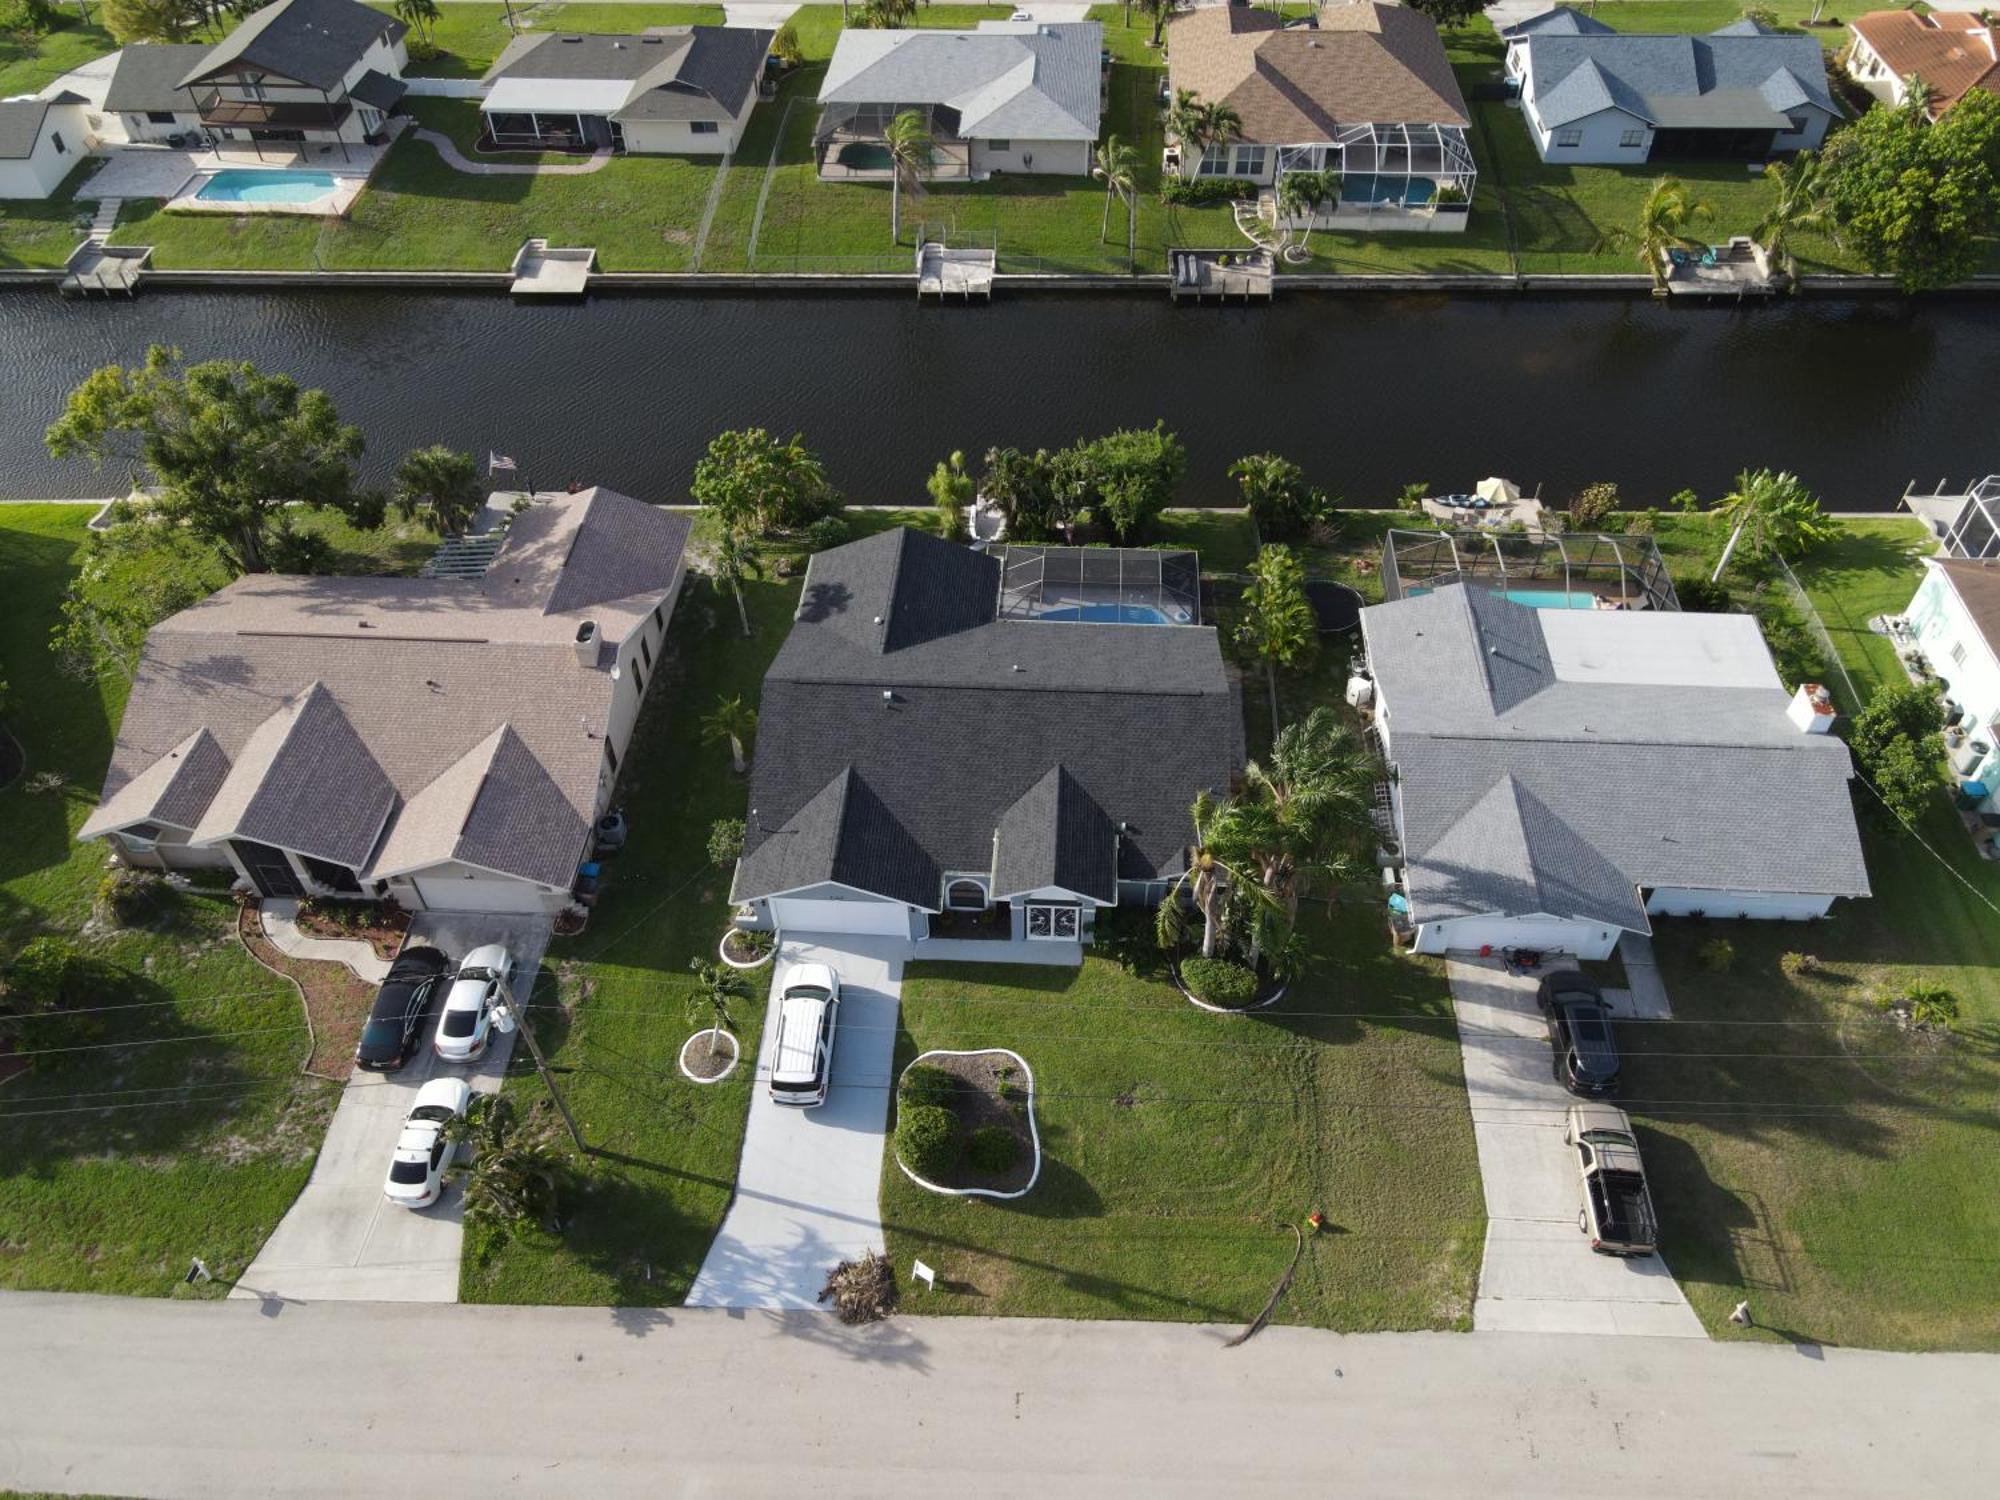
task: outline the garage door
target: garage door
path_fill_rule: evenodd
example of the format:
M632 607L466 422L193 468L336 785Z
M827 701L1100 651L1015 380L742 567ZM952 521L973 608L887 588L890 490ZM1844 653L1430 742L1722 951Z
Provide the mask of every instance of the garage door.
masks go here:
M774 898L770 903L775 927L784 932L818 932L884 935L908 937L910 931L909 908L898 903Z
M544 896L538 889L522 881L491 878L444 878L416 879L416 891L426 909L451 912L508 913L539 913L546 909Z
M1487 945L1497 952L1507 946L1601 958L1607 939L1604 929L1567 922L1559 919L1527 918L1465 918L1425 926L1422 952L1476 952ZM1615 929L1608 932L1608 941L1614 943L1618 934Z

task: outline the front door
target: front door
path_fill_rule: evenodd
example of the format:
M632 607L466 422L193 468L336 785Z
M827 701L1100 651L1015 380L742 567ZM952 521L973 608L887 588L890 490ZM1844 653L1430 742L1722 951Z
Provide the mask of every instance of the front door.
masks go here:
M251 881L260 894L267 898L302 897L307 893L283 851L269 846L241 839L231 841L231 848Z

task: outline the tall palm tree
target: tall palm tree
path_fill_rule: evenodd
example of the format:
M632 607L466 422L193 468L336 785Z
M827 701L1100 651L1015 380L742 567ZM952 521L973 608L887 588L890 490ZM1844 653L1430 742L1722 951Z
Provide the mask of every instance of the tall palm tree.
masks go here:
M743 583L747 578L764 576L761 560L753 543L738 529L725 529L715 546L712 558L713 573L716 581L730 589L737 607L743 636L747 639L753 634L743 590Z
M502 1223L533 1222L548 1230L556 1229L562 1161L548 1120L517 1120L511 1099L501 1095L476 1094L465 1115L447 1126L447 1136L456 1146L471 1145L475 1154L464 1174L464 1205L467 1216Z
M1316 876L1331 882L1351 877L1372 826L1373 794L1381 773L1380 761L1356 732L1324 705L1278 732L1268 757L1245 767L1246 796L1237 800L1239 814L1226 832L1224 843L1236 842L1242 859L1256 867L1274 910L1283 916L1287 928L1296 921L1301 877Z
M1109 134L1099 149L1093 175L1106 184L1106 196L1100 236L1101 243L1108 238L1108 224L1112 200L1115 195L1126 207L1128 222L1128 262L1136 258L1136 177L1138 158L1137 150L1116 134Z
M1797 262L1792 249L1792 235L1829 226L1831 218L1830 207L1825 198L1820 156L1806 151L1789 163L1775 159L1766 166L1765 177L1774 187L1773 201L1753 233L1771 261L1796 282Z
M394 500L400 513L407 517L423 515L442 536L459 535L486 499L474 459L440 444L411 451L399 463L394 476Z
M933 160L934 142L924 113L911 109L898 112L884 132L884 144L891 158L892 170L892 243L900 243L900 196L905 178L909 178L912 195L920 194L922 178L929 172Z
M1165 123L1167 131L1180 146L1180 176L1189 181L1196 175L1206 146L1207 112L1196 91L1177 87L1167 113Z
M733 771L741 776L747 769L746 743L754 734L757 721L756 710L747 705L740 694L719 701L716 708L702 719L702 743L709 744L726 742L730 750Z
M1606 242L1631 246L1652 277L1656 295L1666 294L1668 253L1676 249L1692 252L1706 250L1706 244L1687 233L1693 221L1712 215L1712 205L1694 197L1685 183L1671 176L1662 176L1652 185L1632 227L1617 226L1605 233Z
M436 0L395 0L391 10L395 17L417 32L424 42L431 42L435 22L440 18Z
M1754 556L1793 553L1831 534L1832 528L1823 516L1818 502L1798 477L1790 472L1761 469L1739 473L1735 489L1718 503L1717 513L1733 527L1710 581L1718 581L1741 543Z
M1232 891L1261 891L1260 883L1233 859L1238 840L1232 836L1233 805L1204 791L1198 795L1189 812L1195 838L1189 847L1187 867L1169 890L1158 912L1157 931L1164 944L1176 936L1177 899L1185 891L1203 916L1202 957L1213 957L1227 900Z

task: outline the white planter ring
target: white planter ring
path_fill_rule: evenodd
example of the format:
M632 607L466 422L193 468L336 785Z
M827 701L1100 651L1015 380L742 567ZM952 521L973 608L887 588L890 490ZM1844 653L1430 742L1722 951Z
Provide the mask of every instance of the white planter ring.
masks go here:
M721 961L730 968L741 971L747 971L761 968L772 962L777 952L775 937L772 947L760 957L750 962L744 962L731 957L727 946L729 937L738 929L731 928L725 931L718 945L718 953Z
M922 1054L906 1067L904 1074L929 1058L945 1056L977 1056L1000 1054L1013 1059L1020 1067L1027 1079L1027 1115L1034 1158L1029 1182L1020 1189L1009 1191L981 1188L952 1188L932 1183L912 1171L894 1151L892 1138L892 1153L900 1170L915 1184L931 1192L948 1196L978 1197L1003 1201L1019 1199L1031 1192L1038 1182L1042 1159L1034 1107L1035 1087L1032 1069L1018 1053L1006 1048L991 1047L975 1049L933 1049ZM903 1074L898 1074L898 1095Z
M719 1032L729 1043L730 1061L722 1071L710 1077L699 1076L689 1068L687 1058L690 1048L708 1036L718 1034L716 1027L695 1032L684 1043L678 1055L678 1065L681 1072L691 1081L699 1085L709 1085L723 1082L734 1070L741 1058L740 1045L732 1034L726 1031Z
M1171 982L1187 1001L1196 1007L1212 1014L1233 1015L1244 1015L1267 1008L1283 999L1289 987L1289 982L1282 984L1268 997L1251 1005L1239 1007L1218 1006L1205 1001L1196 996L1180 977L1178 963L1173 963L1169 970Z

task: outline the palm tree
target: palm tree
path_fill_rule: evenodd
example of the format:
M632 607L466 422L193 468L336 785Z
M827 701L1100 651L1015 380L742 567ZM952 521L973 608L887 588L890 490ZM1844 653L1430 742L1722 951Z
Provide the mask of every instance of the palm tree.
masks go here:
M1233 806L1228 800L1218 801L1205 790L1198 795L1189 812L1195 838L1189 848L1187 867L1169 890L1159 910L1156 929L1163 946L1171 946L1178 933L1178 897L1185 890L1203 916L1202 957L1213 957L1227 900L1233 890L1262 890L1257 881L1236 865L1231 857L1237 840L1230 837Z
M550 1120L537 1114L518 1122L510 1099L498 1094L476 1094L464 1115L447 1126L447 1137L457 1148L470 1143L475 1155L464 1173L464 1205L467 1216L502 1223L533 1222L550 1231L557 1229L562 1160Z
M1184 180L1190 180L1195 176L1206 148L1207 110L1193 89L1177 88L1168 110L1165 122L1167 132L1180 146L1180 174Z
M1331 882L1351 877L1366 835L1373 830L1373 793L1381 772L1380 761L1357 734L1324 705L1280 731L1266 760L1245 766L1246 791L1256 794L1239 800L1240 815L1228 832L1242 846L1243 857L1258 869L1267 894L1289 928L1296 920L1301 876L1314 875Z
M1731 533L1710 580L1718 582L1741 542L1753 556L1793 554L1833 533L1817 502L1798 477L1790 472L1761 469L1739 473L1735 489L1718 504L1717 513L1732 524Z
M394 476L394 502L404 517L423 515L442 536L459 535L484 503L485 495L475 462L469 455L438 445L411 451L400 461Z
M709 1038L708 1059L714 1060L719 1035L725 1031L733 1035L737 1029L729 1007L732 1001L746 997L751 992L742 977L727 966L701 957L690 959L690 971L696 976L696 987L687 998L687 1014L691 1023L705 1028Z
M884 132L884 143L892 162L892 243L900 243L900 195L905 177L909 177L912 195L920 193L922 177L929 171L933 158L934 142L924 113L913 109L898 112Z
M1136 174L1138 158L1136 149L1116 134L1109 134L1099 149L1093 175L1106 184L1106 196L1100 235L1101 242L1108 238L1108 223L1113 195L1117 196L1126 206L1128 221L1128 262L1136 258Z
M955 450L936 466L926 485L933 502L938 533L946 541L959 541L965 530L965 513L976 497L976 482L967 470L964 452Z
M712 560L713 574L717 582L731 589L738 612L743 636L747 639L753 634L743 591L743 583L747 578L764 576L761 559L753 543L738 529L725 529L715 546Z
M1821 158L1813 152L1803 152L1790 163L1775 159L1766 166L1765 178L1774 185L1773 202L1753 232L1771 260L1789 277L1796 281L1797 263L1790 241L1796 233L1828 227L1831 213L1823 192Z
M436 0L396 0L391 9L394 16L416 31L425 42L432 40L432 28L440 16Z
M745 703L741 694L718 700L717 708L701 720L703 744L727 743L730 749L733 771L741 776L747 769L745 742L754 735L757 721L756 711Z
M1607 243L1632 246L1652 277L1655 295L1665 295L1669 252L1676 249L1692 252L1706 250L1705 243L1688 235L1687 230L1694 220L1712 215L1711 205L1692 196L1686 184L1671 176L1662 176L1652 185L1632 227L1613 227L1603 236Z

